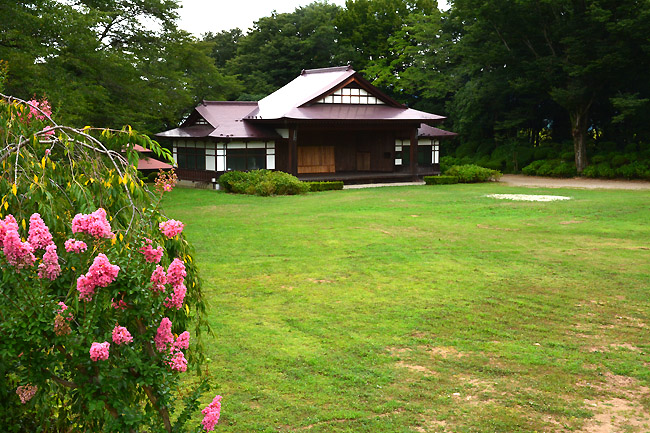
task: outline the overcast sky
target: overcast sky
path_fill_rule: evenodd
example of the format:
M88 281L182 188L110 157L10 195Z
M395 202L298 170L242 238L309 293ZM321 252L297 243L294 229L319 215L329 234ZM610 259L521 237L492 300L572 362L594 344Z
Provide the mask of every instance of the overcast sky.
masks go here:
M197 37L209 31L214 32L232 29L238 27L245 32L261 17L270 16L274 10L280 13L292 12L298 7L308 5L315 0L233 0L229 1L215 0L180 0L181 9L179 11L180 18L178 27L193 34ZM346 0L329 0L328 3L344 6ZM446 1L442 0L438 2L446 6Z

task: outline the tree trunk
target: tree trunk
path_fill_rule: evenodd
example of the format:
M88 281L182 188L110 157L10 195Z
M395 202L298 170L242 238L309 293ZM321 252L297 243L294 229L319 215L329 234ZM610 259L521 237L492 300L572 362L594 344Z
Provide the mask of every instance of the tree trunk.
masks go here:
M571 113L571 131L574 144L575 162L577 173L580 174L585 168L587 164L586 145L589 105L578 107Z

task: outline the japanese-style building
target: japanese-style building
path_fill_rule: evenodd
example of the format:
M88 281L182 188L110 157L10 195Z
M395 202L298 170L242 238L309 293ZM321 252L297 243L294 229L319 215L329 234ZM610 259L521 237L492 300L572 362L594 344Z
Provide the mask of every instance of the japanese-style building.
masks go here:
M263 169L279 170L293 174L303 180L342 180L347 182L405 180L439 173L440 140L457 134L433 127L443 121L445 117L408 108L381 92L350 67L340 67L305 70L293 81L258 102L229 102L203 101L179 127L156 135L159 139L171 140L174 158L178 166L177 173L181 179L214 183L224 171Z

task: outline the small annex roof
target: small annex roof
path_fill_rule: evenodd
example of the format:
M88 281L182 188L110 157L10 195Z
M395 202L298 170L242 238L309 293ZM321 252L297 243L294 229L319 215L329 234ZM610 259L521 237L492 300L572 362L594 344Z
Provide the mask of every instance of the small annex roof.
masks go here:
M245 119L256 123L283 119L298 120L372 120L385 121L389 120L412 121L418 121L430 123L441 123L445 117L408 108L394 100L377 89L349 66L304 70L297 78L268 96L259 101L257 109L252 111ZM362 89L376 99L378 105L368 105L349 103L323 103L325 97L350 84L354 85Z
M459 135L456 133L444 130L424 124L422 124L418 129L417 133L418 137L446 138L454 137Z
M261 125L256 125L243 120L249 113L257 108L257 102L253 101L203 101L185 121L180 127L156 134L157 137L166 138L203 138L207 137L218 138L243 138L274 139L279 137L276 131Z

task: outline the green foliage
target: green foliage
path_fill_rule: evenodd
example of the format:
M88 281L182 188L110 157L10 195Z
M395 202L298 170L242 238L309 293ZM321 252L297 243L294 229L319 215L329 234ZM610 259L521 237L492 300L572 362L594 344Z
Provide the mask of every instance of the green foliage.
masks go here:
M573 163L556 159L550 159L548 160L539 160L533 162L522 169L522 173L526 175L532 175L556 177L573 177L577 175L577 172Z
M43 251L33 251L39 262L19 270L10 262L6 252L0 255L0 293L4 301L0 303L0 360L1 416L7 431L160 431L183 430L182 420L173 425L180 374L169 369L170 354L153 349L153 339L163 317L171 318L176 335L188 330L191 334L190 347L186 354L197 372L203 361L201 334L208 328L204 318L205 306L198 271L193 259L193 250L182 234L170 239L161 234L159 223L168 219L158 207L162 194L148 190L138 178L134 164L139 156L132 146L138 143L161 155L167 155L158 144L128 128L120 131L86 129L80 130L51 123L40 114L30 117L30 111L23 103L2 101L0 108L0 140L5 146L0 152L2 171L0 178L0 218L13 214L19 225L19 235L26 239L31 216L37 212L48 227L57 248L61 274L53 280L37 276ZM178 310L163 306L170 293L156 295L151 289L150 277L157 264L146 261L140 250L147 238L164 250L160 264L166 268L176 257L183 262L187 273L184 282L187 292L182 308ZM111 263L120 267L117 279L98 289L90 302L79 299L78 278L87 272L99 253L105 254ZM114 238L98 238L71 230L71 222L77 213L89 214L100 208L106 211ZM109 359L93 362L88 355L92 342L111 342ZM119 345L112 343L111 334L116 324L126 327L134 338L132 343ZM29 402L21 405L15 392L18 386L34 385L39 389ZM79 253L65 251L64 242L72 238L84 241L89 249ZM54 325L57 316L74 317L64 332L56 332ZM125 309L113 308L113 301L125 301ZM57 313L62 301L69 307L64 313ZM42 130L45 125L55 131L51 135Z
M158 177L158 173L154 172L147 174L147 181L152 183L155 182L156 178Z
M492 181L496 181L503 175L497 170L482 167L472 164L466 164L468 165L452 166L444 173L447 176L456 177L460 183L471 183Z
M114 0L82 2L80 6L73 2L37 0L27 0L18 2L3 2L0 8L0 22L4 22L0 58L8 62L6 92L25 99L31 98L34 94L47 95L59 119L74 126L96 125L118 128L127 123L144 132L157 132L166 127L176 126L187 110L201 100L233 97L241 90L237 79L223 74L215 65L210 56L214 43L198 41L176 28L178 2L167 0Z
M310 186L306 183L300 181L296 177L284 172L265 170L254 170L247 172L232 171L222 174L218 180L221 188L227 192L262 196L303 194L310 190Z
M312 182L304 182L308 184L311 192L323 191L334 190L342 190L345 182L339 181L328 181L318 182L314 181Z
M446 175L442 175L438 176L425 176L423 179L427 185L435 185L450 184L454 184L459 183L458 177Z

